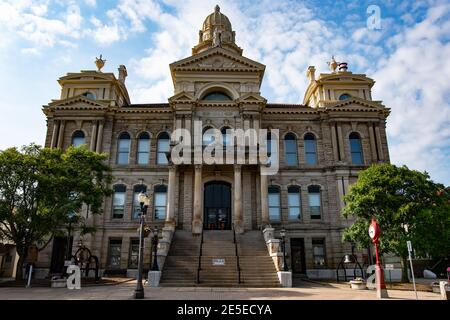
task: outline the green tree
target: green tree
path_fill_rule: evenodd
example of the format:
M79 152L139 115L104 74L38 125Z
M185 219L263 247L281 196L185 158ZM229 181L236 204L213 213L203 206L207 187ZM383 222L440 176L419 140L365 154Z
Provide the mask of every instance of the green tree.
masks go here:
M109 187L111 180L111 169L106 163L107 155L89 151L86 147L69 147L65 152L59 149L50 149L31 144L20 149L10 148L0 152L0 239L14 242L16 246L19 257L16 279L22 279L22 266L27 256L29 246L33 244L41 246L40 251L50 242L54 235L61 233L67 226L69 222L76 223L82 233L95 231L86 225L84 217L78 214L83 205L87 205L92 214L100 214L103 197L112 193Z
M407 250L406 241L411 240L417 253L427 253L441 255L449 253L445 249L449 246L448 229L449 210L448 201L448 194L443 185L432 182L428 174L408 169L406 166L399 167L389 164L373 165L359 174L357 182L351 186L349 193L344 198L346 205L343 210L344 218L351 217L355 219L354 223L344 231L343 240L356 242L360 248L369 246L371 241L368 235L368 228L372 218L377 220L381 228L380 245L381 253L394 253L402 259L402 280L407 282ZM447 227L443 226L441 217L446 218Z

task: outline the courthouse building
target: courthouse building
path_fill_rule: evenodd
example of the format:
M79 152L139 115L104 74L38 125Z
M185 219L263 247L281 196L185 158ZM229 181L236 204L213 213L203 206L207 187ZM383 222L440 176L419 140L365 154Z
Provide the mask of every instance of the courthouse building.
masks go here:
M136 274L138 247L139 204L136 197L142 190L150 196L150 204L146 218L148 225L163 230L160 266L163 270L162 285L188 285L196 281L212 285L220 279L222 285L233 285L236 275L244 285L274 284L279 266L276 261L279 233L283 227L286 231L287 266L295 274L313 278L335 278L337 267L343 255L351 252L351 244L342 242L343 231L351 222L342 217L343 197L357 178L358 172L372 164L390 161L385 128L389 110L379 101L372 100L371 90L375 81L364 74L356 74L349 71L346 63L329 62L330 72L317 74L313 66L305 70L309 85L299 104L269 103L260 90L265 70L264 65L245 57L235 40L235 33L229 20L217 7L204 21L191 55L168 66L173 82L173 94L166 102L133 104L126 88L127 69L121 64L117 75L101 71L103 60L97 59L99 69L69 73L58 80L62 94L43 108L47 121L46 147L61 148L84 144L92 151L108 153L108 162L113 170L113 196L105 199L102 215L90 216L86 208L81 212L98 231L82 238L83 243L99 258L101 271L105 274ZM222 131L225 143L229 143L226 129L279 129L279 171L273 175L261 175L261 164L173 164L168 158L171 133L179 127L193 131L194 121L202 121L203 130L214 128ZM37 267L42 275L58 273L64 261L67 239L57 237L39 256ZM151 252L150 239L146 238L144 268L150 269ZM80 238L75 231L71 246L74 253ZM362 264L367 251L357 253Z

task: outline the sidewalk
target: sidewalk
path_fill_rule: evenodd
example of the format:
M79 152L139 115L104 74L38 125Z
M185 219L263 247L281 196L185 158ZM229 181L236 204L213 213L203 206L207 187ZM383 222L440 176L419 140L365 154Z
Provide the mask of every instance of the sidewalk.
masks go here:
M159 300L376 300L376 292L371 290L353 290L344 284L318 284L304 282L301 287L293 288L209 288L197 287L181 288L163 287L155 288L145 287L145 293L146 299ZM124 300L131 299L136 285L135 281L116 285L84 287L80 290L70 290L63 288L0 288L0 300L83 300ZM391 300L415 300L414 291L396 290L387 290ZM418 292L419 300L440 300L440 295L432 292Z

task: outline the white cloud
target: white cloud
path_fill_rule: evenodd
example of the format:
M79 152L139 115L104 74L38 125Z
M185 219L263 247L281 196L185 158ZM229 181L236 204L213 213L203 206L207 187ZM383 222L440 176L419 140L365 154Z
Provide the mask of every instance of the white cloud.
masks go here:
M96 7L96 0L84 0L85 4L91 7Z

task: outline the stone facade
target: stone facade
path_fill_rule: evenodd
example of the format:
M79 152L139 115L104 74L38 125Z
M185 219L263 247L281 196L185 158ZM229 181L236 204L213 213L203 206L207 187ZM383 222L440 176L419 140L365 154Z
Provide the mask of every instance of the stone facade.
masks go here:
M291 239L303 239L302 260L293 271L304 273L311 277L335 277L334 271L343 255L350 252L350 244L343 244L341 240L343 229L352 222L341 218L340 211L344 204L342 198L356 180L358 171L374 163L389 161L389 157L385 126L389 110L379 101L372 101L371 92L374 81L363 74L348 72L346 64L330 64L332 71L316 76L314 66L306 70L310 82L302 104L271 104L259 93L266 66L242 56L242 50L234 43L234 33L227 18L217 9L207 18L200 33L199 44L193 48L193 55L169 65L174 87L174 95L168 99L168 103L152 104L132 104L125 85L126 67L120 66L118 79L113 73L104 73L100 70L70 73L58 80L62 88L60 98L44 106L43 110L47 117L46 147L66 148L74 142L74 135L82 131L85 143L92 150L109 154L108 163L113 167L114 185L125 185L125 204L122 218L113 218L113 198L105 199L102 215L88 217L97 230L95 234L83 237L83 241L100 260L101 269L117 268L132 273L135 268L130 264L132 253L131 241L137 238L138 219L132 219L134 186L144 185L151 200L146 222L160 228L167 226L199 233L204 227L203 189L205 184L212 181L223 181L231 184L231 219L238 232L264 229L268 223L275 228L275 236L283 226L286 230L288 262L291 267ZM184 165L174 166L158 163L158 142L164 132L171 134L176 128L185 128L192 131L194 120L201 120L205 128L280 129L280 171L275 175L261 178L259 165ZM280 196L280 220L268 221L269 204L267 188L271 186L278 186ZM155 187L162 185L168 187L165 219L155 219ZM293 219L289 218L288 190L289 186L299 186L301 217ZM138 164L139 142L142 133L147 133L150 139L149 163ZM312 219L309 186L319 186L320 219ZM287 134L294 134L296 163L291 165L286 164L285 138ZM126 156L127 164L118 164L119 138L127 132L130 143ZM307 164L305 140L306 134L312 134L315 142L315 163ZM38 267L46 271L51 267L52 245L40 254ZM150 239L146 239L144 266L148 269L150 261ZM350 140L351 134L361 146L361 152L351 148ZM324 258L324 263L314 264L314 245L317 259ZM116 240L116 253L111 253L111 240ZM361 156L363 161L352 161L352 153ZM223 99L208 99L218 93ZM115 255L115 265L111 266L111 255ZM75 232L74 245L79 237Z

